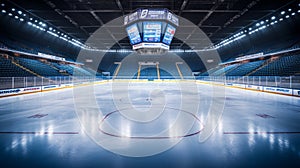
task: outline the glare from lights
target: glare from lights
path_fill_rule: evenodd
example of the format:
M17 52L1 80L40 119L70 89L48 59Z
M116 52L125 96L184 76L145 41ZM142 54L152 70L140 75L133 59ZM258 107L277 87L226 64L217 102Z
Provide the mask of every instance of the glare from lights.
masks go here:
M260 26L260 23L256 23L256 26Z
M273 20L277 18L274 16L271 17L272 21Z
M49 30L52 30L54 28L50 27Z
M284 18L280 18L279 21L282 21L283 19Z
M264 21L261 21L260 24L264 24Z
M22 11L17 11L19 12L17 13L21 15L22 13Z
M296 14L294 13L290 14L293 16Z
M23 22L25 20L23 18L19 18L21 19L19 20Z
M30 20L33 20L33 18L30 18Z
M298 10L298 13L300 13L300 10Z
M276 23L278 23L278 21L273 22Z
M285 13L285 11L283 11L282 10L281 15L284 15Z
M15 15L15 19L18 19L20 17L16 16Z
M23 14L23 16L26 16L26 14Z
M287 15L286 18L289 18L291 16Z
M6 11L4 10L2 10L2 13L6 13Z
M5 6L4 2L3 4L2 2L1 6Z
M12 11L15 11L14 7L13 9L12 7Z
M269 20L266 20L266 22L269 22Z
M250 30L252 30L251 26L249 29Z
M12 14L10 13L7 15L12 16Z
M39 21L35 20L36 23Z
M32 25L32 23L30 22L28 22L28 25Z
M289 12L293 10L292 9L288 9Z

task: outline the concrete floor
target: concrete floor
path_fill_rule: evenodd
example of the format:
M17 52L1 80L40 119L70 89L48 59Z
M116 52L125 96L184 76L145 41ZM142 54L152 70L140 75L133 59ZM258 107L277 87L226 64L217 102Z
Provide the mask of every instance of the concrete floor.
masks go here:
M89 99L84 93L79 98L76 90L68 89L10 97L0 99L0 163L2 168L21 167L41 167L45 168L64 167L185 167L300 167L300 98L231 88L227 88L224 96L225 104L222 110L222 117L217 127L209 138L203 142L198 142L202 132L210 123L206 119L213 103L212 85L197 84L198 93L193 95L190 88L181 89L177 83L163 83L137 83L132 86L127 93L123 93L119 85L105 84L96 85L93 87L94 99L97 103L102 114L97 120L96 126L90 126L96 130L88 130L82 119L76 101L83 101ZM150 108L158 110L163 103L164 110L154 119L149 122L134 122L123 116L133 111L141 111L145 113ZM142 153L158 146L171 144L168 148L150 156L130 157L134 153ZM107 146L101 146L103 139L112 141L110 145L116 145L120 142L118 147L122 147L122 152L118 153L118 149L109 150ZM173 123L179 118L183 120L173 129L169 130L169 125ZM178 127L190 126L185 121L195 121L188 131ZM192 112L195 105L199 108L197 112ZM191 104L185 107L182 103L187 101ZM196 95L200 98L196 101L192 98ZM108 128L108 123L114 128ZM138 146L144 143L144 147Z

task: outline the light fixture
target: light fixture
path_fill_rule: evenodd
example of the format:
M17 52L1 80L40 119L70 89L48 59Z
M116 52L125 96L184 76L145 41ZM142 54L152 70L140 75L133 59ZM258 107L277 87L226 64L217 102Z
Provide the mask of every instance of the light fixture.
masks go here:
M30 20L33 20L33 18L30 18Z
M12 16L12 13L7 14L10 16Z
M260 26L260 23L256 23L256 26Z
M21 19L19 20L23 22L25 20L23 18L19 18Z
M285 11L283 11L282 10L281 15L284 15L285 13Z
M12 11L15 11L15 8L12 8Z
M287 15L286 14L286 18L289 18L291 16Z
M288 9L289 12L293 10L292 9Z
M283 19L284 18L280 18L279 21L282 21Z
M2 10L2 13L6 13L6 10Z
M15 19L18 19L20 17L16 16L15 15Z
M25 17L26 15L24 12L23 16Z
M277 18L274 16L271 17L272 21L273 20Z
M6 5L4 4L3 2L1 5L2 7Z
M294 13L290 14L293 16L296 14Z
M22 13L22 11L17 11L19 12L17 13L21 15Z

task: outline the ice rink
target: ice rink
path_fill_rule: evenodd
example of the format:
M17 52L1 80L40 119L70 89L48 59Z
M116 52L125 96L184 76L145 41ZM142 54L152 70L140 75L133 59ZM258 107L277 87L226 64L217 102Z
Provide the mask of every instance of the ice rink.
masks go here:
M71 167L199 167L300 167L300 98L233 88L225 88L221 86L212 87L211 85L168 82L157 83L153 82L137 83L108 83L76 88L37 93L0 99L0 163L2 168L18 167ZM209 127L214 127L206 118L210 115L210 110L217 110L213 115L220 115L220 119L214 132L201 143L202 133ZM154 155L140 157L130 157L129 155L143 155L148 151ZM166 149L155 152L160 147ZM96 112L92 116L91 111ZM217 93L213 94L216 88Z

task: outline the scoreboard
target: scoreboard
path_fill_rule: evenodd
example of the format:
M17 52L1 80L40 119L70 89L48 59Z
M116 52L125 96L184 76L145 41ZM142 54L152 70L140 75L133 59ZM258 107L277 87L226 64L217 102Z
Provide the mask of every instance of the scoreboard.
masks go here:
M158 51L157 49L162 49L163 51L168 50L176 31L176 27L179 25L179 21L178 17L166 9L139 9L134 12L125 16L124 19L124 23L128 37L132 46L134 50L147 49L149 50L154 49Z

